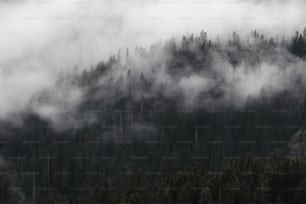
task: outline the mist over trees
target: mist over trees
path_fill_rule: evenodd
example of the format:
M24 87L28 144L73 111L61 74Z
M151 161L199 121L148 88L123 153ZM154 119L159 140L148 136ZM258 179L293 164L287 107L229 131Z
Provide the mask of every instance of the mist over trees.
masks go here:
M302 78L305 74L304 66L305 46L306 33L301 34L297 33L292 39L266 37L255 30L245 39L241 39L238 33L234 32L231 38L227 41L218 40L213 42L209 39L207 33L203 31L198 35L191 34L183 37L179 40L174 39L161 43L154 44L148 51L140 47L136 47L131 56L129 49L124 53L120 51L106 62L99 63L95 69L84 71L80 77L80 84L85 87L89 85L98 90L95 96L103 99L104 95L108 96L116 92L126 96L129 95L136 100L158 96L171 97L178 97L182 107L191 110L195 108L207 108L212 106L216 107L220 106L241 108L253 100L260 100L266 97L270 99L285 92L303 97L303 90L305 83Z
M21 189L18 199L30 201L35 199L37 203L81 203L92 202L119 203L117 202L141 203L143 195L162 198L156 202L172 203L183 202L205 203L224 202L233 203L242 198L238 195L247 193L246 202L286 202L297 203L303 199L301 195L305 190L305 178L301 173L305 167L304 161L297 160L279 161L289 155L288 143L292 136L304 126L305 120L306 32L298 32L291 38L265 36L257 31L253 31L246 39L241 37L237 31L228 39L211 39L204 30L198 34L188 34L179 39L172 39L152 45L149 50L139 47L122 50L88 70L81 71L76 67L74 74L64 74L58 82L64 89L77 90L76 95L62 92L54 99L54 92L47 91L32 99L30 111L19 113L1 121L0 148L3 159L3 172L9 173L6 162L10 161L14 167L13 180L7 179L1 173L0 188ZM18 198L8 191L2 191L0 202L16 203L12 196ZM61 98L72 98L73 104L70 108L69 103L61 103L60 115L52 108L59 103ZM190 169L192 176L180 176L178 170L195 166L200 165L199 169ZM280 183L277 173L290 173L290 179ZM246 178L240 171L254 171L254 177ZM225 175L214 175L205 171L224 171ZM43 110L37 108L40 103L52 104ZM302 191L289 191L288 181L291 188L300 188ZM245 179L253 183L246 189ZM157 188L150 191L144 191L147 186ZM135 190L129 191L128 186ZM81 196L74 199L75 195Z

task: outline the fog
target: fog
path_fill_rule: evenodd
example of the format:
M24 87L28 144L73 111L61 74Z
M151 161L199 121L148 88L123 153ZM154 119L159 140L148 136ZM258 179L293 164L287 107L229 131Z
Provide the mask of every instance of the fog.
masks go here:
M25 112L34 112L52 121L56 121L63 112L72 111L82 102L82 90L67 81L64 86L59 81L63 74L72 75L95 64L120 50L130 47L141 46L147 48L153 43L173 37L181 38L184 33L197 33L203 29L209 33L210 38L226 39L234 31L239 32L242 36L246 37L250 30L255 29L270 36L290 36L297 30L301 30L304 26L306 4L303 0L287 1L256 1L216 0L212 1L188 0L152 0L148 1L132 0L121 1L117 0L42 0L16 0L12 1L0 1L0 53L0 119L8 119L13 115ZM263 83L258 84L256 79L260 78L266 83L271 81L271 76L279 71L272 66L268 75L256 72L240 79L235 86L243 86L243 91L239 97L243 102L248 94L258 95ZM186 103L191 103L198 94L198 87L208 87L210 79L195 75L184 77L177 86L191 95ZM47 93L48 97L41 99L42 93ZM163 78L163 72L159 72L160 77ZM279 82L271 85L278 87ZM241 73L235 73L234 79ZM246 82L253 85L244 86Z

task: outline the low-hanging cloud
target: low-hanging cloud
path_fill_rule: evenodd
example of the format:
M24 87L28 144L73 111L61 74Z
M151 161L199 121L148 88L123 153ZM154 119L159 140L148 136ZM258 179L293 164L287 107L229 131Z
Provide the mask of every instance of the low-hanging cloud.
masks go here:
M115 84L120 83L126 84L120 87L133 87L136 93L142 88L137 85L137 79L143 74L150 82L151 86L149 91L142 93L141 97L154 97L160 94L167 97L172 96L182 96L181 104L185 108L190 109L217 106L230 106L240 108L244 107L250 99L259 99L266 97L271 99L276 96L285 92L295 96L304 97L305 93L302 91L306 88L306 83L304 79L306 75L306 62L288 52L285 47L278 46L264 49L254 43L250 48L248 44L242 43L234 55L238 56L244 52L249 53L239 57L240 63L232 63L226 56L231 52L232 46L228 45L222 49L218 48L213 48L206 54L211 62L199 64L199 68L187 61L185 61L183 66L177 67L169 64L169 60L184 60L184 57L173 57L172 54L167 52L164 47L147 55L140 54L140 56L136 55L133 62L133 66L129 66L129 71L134 78L130 83L121 80L122 68L112 69L111 75L115 80ZM195 49L191 53L201 55L203 51ZM164 59L155 54L154 52L162 53ZM252 60L255 55L257 58L255 64ZM178 49L189 49L187 48L182 48L178 44ZM105 77L100 80L106 83ZM206 62L203 59L199 61Z
M306 4L303 0L287 1L257 1L219 0L215 1L183 0L176 1L172 0L165 1L153 0L148 1L132 0L123 1L113 0L92 1L88 0L46 0L42 1L34 0L17 0L15 1L0 1L0 26L2 31L0 35L0 87L1 91L0 100L0 119L7 119L10 115L30 111L37 113L43 117L56 121L60 113L74 110L81 103L83 90L71 82L61 86L59 82L63 74L72 75L90 67L118 50L137 46L148 47L154 42L187 33L196 32L205 29L212 38L221 37L226 37L234 30L245 36L253 28L271 36L278 35L284 35L288 36L304 26ZM266 69L271 71L263 73L259 71L243 73L239 72L232 74L233 70L227 70L225 80L235 80L234 87L243 86L242 93L233 93L244 102L245 95L243 91L257 96L263 85L269 83L269 87L287 85L282 83L270 84L271 76L277 74L278 70L275 65L261 64L258 70ZM211 79L202 75L189 75L182 78L170 91L178 89L189 95L188 103L192 103L202 90L214 86ZM156 81L171 83L172 78L163 72L157 72ZM245 87L246 80L251 85ZM257 82L256 78L261 78L261 82ZM282 73L279 78L283 78Z

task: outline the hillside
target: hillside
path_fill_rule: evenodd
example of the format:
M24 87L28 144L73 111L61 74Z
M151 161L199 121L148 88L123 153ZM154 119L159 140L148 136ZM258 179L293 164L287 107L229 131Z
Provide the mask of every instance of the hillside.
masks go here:
M16 203L16 199L27 201L37 197L43 200L49 197L80 195L88 196L97 185L119 186L124 188L131 175L142 171L151 185L158 184L164 177L176 175L179 170L197 165L211 171L222 169L227 161L239 162L248 157L254 164L253 171L259 171L256 165L269 169L269 163L261 163L256 160L271 158L281 170L287 164L277 163L278 159L299 155L305 151L303 134L297 133L305 124L305 101L306 75L305 62L306 37L298 33L290 39L277 40L271 37L266 37L256 31L252 32L247 40L243 40L234 32L232 38L224 42L210 40L204 31L197 35L183 36L181 40L172 39L163 43L153 44L149 51L138 47L131 54L129 49L120 52L90 69L64 76L59 83L82 91L82 99L76 108L60 114L60 119L45 118L38 114L29 112L16 116L14 121L1 121L0 150L3 158L0 162L0 167L4 169L0 181L1 189L11 189L2 192L0 202ZM201 192L201 199L220 201L214 186L222 183L212 180ZM52 101L51 94L46 91L33 101ZM277 196L279 192L266 199L272 202ZM296 187L305 183L294 183ZM298 165L304 166L303 162L298 161ZM260 182L252 187L259 188ZM300 199L297 194L294 199Z

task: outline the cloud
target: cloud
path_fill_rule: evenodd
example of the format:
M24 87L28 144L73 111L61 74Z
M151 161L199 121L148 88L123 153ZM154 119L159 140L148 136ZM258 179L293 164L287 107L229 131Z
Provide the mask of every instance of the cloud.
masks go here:
M75 86L59 87L58 82L63 73L76 72L86 69L102 60L107 58L118 50L136 46L149 47L152 43L175 36L180 36L188 32L198 32L204 28L213 38L219 35L225 39L234 29L245 35L252 29L257 29L270 35L288 35L303 27L303 20L306 16L305 11L306 4L303 0L283 1L257 1L219 0L215 1L183 0L152 0L148 1L134 0L121 1L117 0L43 0L0 1L0 25L1 29L0 38L0 91L0 119L7 119L9 115L29 111L33 111L54 121L61 112L74 110L82 100L82 90ZM187 93L191 93L190 98L193 99L198 93L198 88L206 85L209 80L200 76L193 75L182 78L174 89L181 87ZM254 81L254 86L246 87L245 91L252 93L256 95L262 87L262 83L255 80L257 76L269 81L270 77L256 71L255 76L246 74L243 78L238 80L238 87L246 81ZM34 102L42 93L50 93L49 101ZM164 72L159 72L156 81L168 80ZM77 65L78 69L74 69Z

